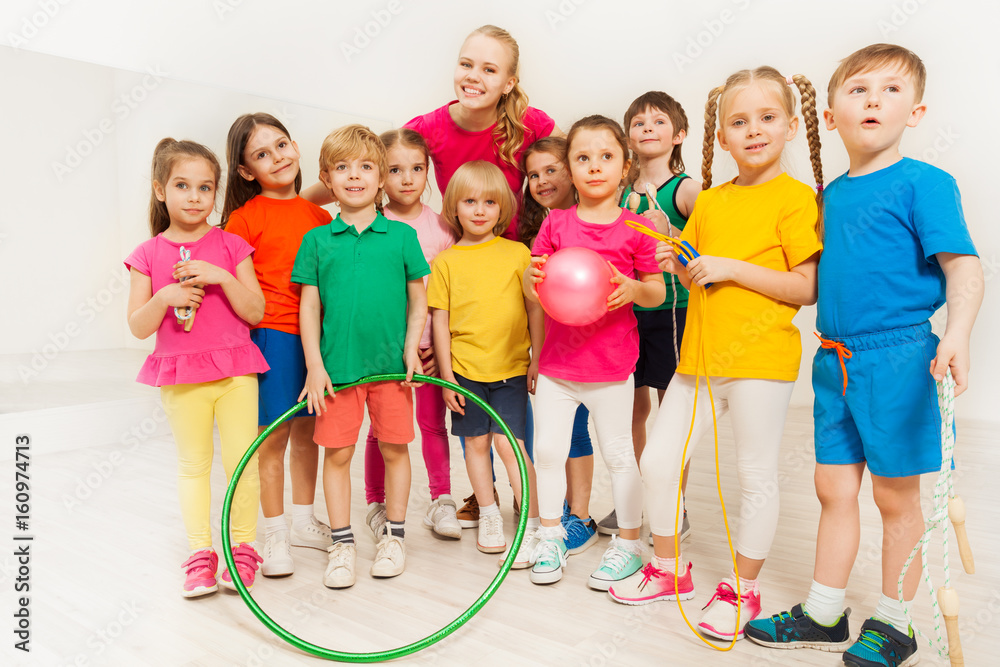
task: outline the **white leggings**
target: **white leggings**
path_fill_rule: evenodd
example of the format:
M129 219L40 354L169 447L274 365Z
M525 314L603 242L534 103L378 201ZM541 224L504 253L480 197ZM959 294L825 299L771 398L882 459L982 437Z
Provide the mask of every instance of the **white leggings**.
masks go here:
M620 529L640 528L642 521L642 485L632 443L631 424L634 395L634 381L632 377L620 382L603 382L595 383L570 381L539 375L535 397L535 418L534 463L537 480L539 513L542 519L559 520L567 488L565 467L571 444L572 428L577 408L582 403L588 408L594 421L598 444L610 474L613 499Z
M777 477L779 451L789 400L795 383L788 381L713 377L711 383L717 417L730 412L736 447L736 470L741 491L740 517L736 543L737 552L748 558L758 560L766 558L776 530L779 512ZM640 462L646 494L647 510L652 533L659 536L673 536L677 511L677 494L683 468L680 460L691 422L695 391L695 377L678 373L674 375L668 386ZM685 462L690 460L694 447L704 435L711 433L712 414L706 382L703 377L700 382L697 411ZM720 472L725 472L727 462L720 460Z

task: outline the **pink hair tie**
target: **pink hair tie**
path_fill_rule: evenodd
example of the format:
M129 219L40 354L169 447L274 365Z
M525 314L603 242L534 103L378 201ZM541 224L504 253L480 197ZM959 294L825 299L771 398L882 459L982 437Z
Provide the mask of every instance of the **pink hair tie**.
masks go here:
M792 76L788 76L787 75L786 80L787 85L794 85L793 77Z
M822 183L818 184L817 183L816 189L818 193L822 193L824 188Z

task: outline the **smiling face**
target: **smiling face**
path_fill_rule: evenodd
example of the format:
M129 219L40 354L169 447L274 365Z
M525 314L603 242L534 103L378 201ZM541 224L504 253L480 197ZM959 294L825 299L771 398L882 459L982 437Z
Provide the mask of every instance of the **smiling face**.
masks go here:
M574 202L574 196L571 178L562 160L557 156L546 152L536 151L527 156L525 163L526 174L530 195L542 206L548 209L561 209L571 207Z
M640 158L653 158L672 153L674 147L682 142L684 138L684 131L675 132L671 119L666 113L652 107L648 107L636 115L631 119L628 130L629 146Z
M515 84L516 79L512 70L512 59L508 49L496 39L480 32L470 36L462 46L454 75L454 90L459 103L464 107L470 110L495 109L502 95L509 92Z
M825 127L838 130L852 161L852 167L859 158L867 162L880 162L876 167L886 166L899 159L898 148L904 129L918 124L926 109L916 98L917 93L912 74L905 71L896 63L884 67L859 73L846 79L835 91L831 99L831 108L824 112Z
M299 161L300 155L296 144L288 138L286 134L279 129L269 125L257 125L247 142L238 171L245 180L258 182L264 195L284 197L295 194L294 188L295 180L299 172Z
M468 192L456 202L456 215L463 231L461 240L463 244L475 244L487 241L494 237L493 231L499 221L501 213L501 203L495 199L478 190Z
M185 160L179 160L174 164L166 183L153 182L154 194L158 200L164 202L170 219L171 227L193 228L205 224L208 217L214 209L217 184L215 170L207 160L200 158L194 158Z
M619 184L628 171L628 166L621 146L612 132L604 128L582 128L575 133L568 148L568 157L572 180L579 194L581 202L595 203L617 196Z
M335 161L329 168L320 171L319 177L340 206L342 213L350 213L362 211L372 207L383 184L377 162L368 155Z
M387 153L388 174L385 183L385 191L391 203L404 207L408 207L419 201L425 189L427 181L427 158L420 149L411 147L401 143L396 143Z
M731 153L741 172L736 182L741 185L750 185L766 181L781 173L780 156L786 142L791 140L797 132L798 118L790 115L784 106L777 83L768 81L755 81L735 92L720 105L720 128L718 132L718 139L722 148Z

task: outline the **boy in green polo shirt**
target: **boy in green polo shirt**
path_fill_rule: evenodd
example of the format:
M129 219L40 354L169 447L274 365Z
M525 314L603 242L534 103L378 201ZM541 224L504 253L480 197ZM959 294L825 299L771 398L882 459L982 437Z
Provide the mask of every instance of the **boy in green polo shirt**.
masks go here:
M413 438L412 374L423 372L417 349L428 310L423 278L429 271L414 230L406 224L386 219L375 209L387 171L385 148L376 135L364 126L352 125L335 130L324 141L320 156L320 178L340 207L340 213L331 223L305 234L290 279L301 284L300 326L307 369L306 385L298 399L308 398L308 410L317 414L314 441L325 448L323 487L333 532L323 584L331 588L347 588L355 583L356 549L350 523L351 487L350 466L366 405L386 466L387 527L379 540L371 576L392 577L402 573L405 564L404 523L410 484L410 467L407 446ZM407 381L365 384L333 394L333 386L352 382L368 375L406 372Z

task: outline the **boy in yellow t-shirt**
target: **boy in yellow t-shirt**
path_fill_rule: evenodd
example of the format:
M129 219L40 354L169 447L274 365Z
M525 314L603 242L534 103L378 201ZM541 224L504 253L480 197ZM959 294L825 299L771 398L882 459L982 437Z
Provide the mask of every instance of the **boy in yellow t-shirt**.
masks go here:
M526 246L500 237L513 215L516 201L499 168L481 160L461 166L452 178L444 197L443 216L461 238L455 245L439 254L432 265L428 303L432 313L435 354L442 378L465 387L490 404L513 431L528 467L529 490L528 529L512 567L523 568L531 565L529 557L535 544L534 533L539 523L534 470L524 448L528 393L533 394L539 366L531 353L542 348L543 320L540 306L526 301L521 290L521 278L531 259ZM443 397L452 414L452 434L466 437L466 466L480 508L477 547L486 554L506 551L502 518L493 495L490 449L492 441L506 469L519 505L522 497L518 465L509 440L492 436L501 430L481 408L446 388Z

